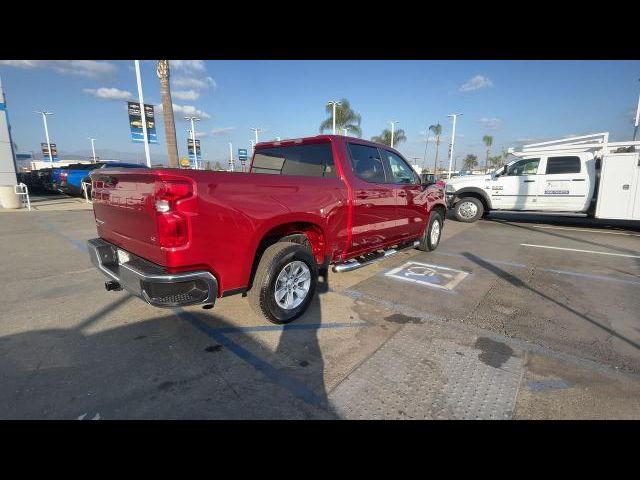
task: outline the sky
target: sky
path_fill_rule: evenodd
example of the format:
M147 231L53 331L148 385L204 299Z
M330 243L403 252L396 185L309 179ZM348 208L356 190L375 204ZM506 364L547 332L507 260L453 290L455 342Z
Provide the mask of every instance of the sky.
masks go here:
M486 151L481 139L486 134L494 136L493 152L524 143L608 131L614 141L631 139L640 86L640 61L354 61L180 60L171 62L171 81L179 156L186 156L189 123L182 117L195 114L203 119L196 124L204 161L228 163L230 141L236 157L238 148L250 148L253 127L261 128L260 141L318 135L320 123L328 117L324 107L329 100L349 99L352 109L362 116L363 139L378 135L394 120L408 139L395 147L409 160L423 166L433 166L435 147L432 137L427 144L424 130L438 122L443 126L439 162L446 157L452 126L447 114L462 113L457 122L454 157L459 160L471 152L484 161ZM131 142L125 100L138 100L134 61L76 60L52 61L0 60L0 78L4 90L13 138L19 153L39 152L45 136L41 117L33 111L46 109L55 113L48 118L51 143L56 143L60 156L91 156L90 137L94 137L98 157L130 161L144 161L144 145ZM142 61L141 70L144 103L160 104L160 86L155 70L157 61ZM156 107L158 144L150 146L152 163L166 163L167 157L161 109Z

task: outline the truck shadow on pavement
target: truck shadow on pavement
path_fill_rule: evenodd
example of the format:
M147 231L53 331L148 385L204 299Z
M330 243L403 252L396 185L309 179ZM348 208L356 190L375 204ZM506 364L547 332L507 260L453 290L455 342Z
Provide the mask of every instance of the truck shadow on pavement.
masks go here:
M36 330L0 337L0 418L7 419L166 419L329 419L337 417L328 402L324 381L324 361L317 334L321 324L321 307L317 296L305 315L290 325L281 326L264 323L252 326L233 325L214 315L195 309L176 309L173 313L141 321L119 321L116 328L99 323L114 321L109 316L124 318L120 310L129 300L140 301L124 293L124 296L102 308L72 328ZM328 290L327 276L319 284L319 294ZM267 346L280 333L275 350Z
M558 306L576 316L588 322L599 329L633 347L637 350L640 350L640 344L628 338L609 327L576 310L570 306L549 296L535 288L529 285L520 279L497 266L469 252L462 252L463 256L483 268L493 273L497 276L503 279L519 289L525 289L537 295L541 298Z

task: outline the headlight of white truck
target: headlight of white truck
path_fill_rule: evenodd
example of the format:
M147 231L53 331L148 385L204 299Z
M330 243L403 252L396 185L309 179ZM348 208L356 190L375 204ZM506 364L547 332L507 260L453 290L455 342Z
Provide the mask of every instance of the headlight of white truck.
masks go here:
M447 193L451 193L455 192L455 186L451 184L446 184L445 191Z

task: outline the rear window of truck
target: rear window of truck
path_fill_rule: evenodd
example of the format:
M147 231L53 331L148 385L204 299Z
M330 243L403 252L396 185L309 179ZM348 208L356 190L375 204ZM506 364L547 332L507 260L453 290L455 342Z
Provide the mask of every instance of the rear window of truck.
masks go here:
M256 173L282 175L293 175L314 177L335 178L335 172L331 144L326 142L317 144L295 145L265 148L256 150L251 169L251 173Z

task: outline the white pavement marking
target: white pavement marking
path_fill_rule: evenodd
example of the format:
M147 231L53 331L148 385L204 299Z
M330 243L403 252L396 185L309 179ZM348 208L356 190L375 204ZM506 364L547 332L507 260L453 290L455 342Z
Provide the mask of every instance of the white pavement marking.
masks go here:
M628 233L626 232L608 231L589 229L585 229L569 227L546 226L542 225L529 225L534 228L547 229L567 230L572 231L577 231L593 233L609 234L618 235L633 236L640 237L640 234Z
M530 247L552 249L556 250L571 251L585 253L599 254L606 255L623 257L632 258L640 258L640 255L633 255L625 254L613 253L598 251L587 250L568 248L548 246L541 245L527 244L522 243L521 246L525 246Z

